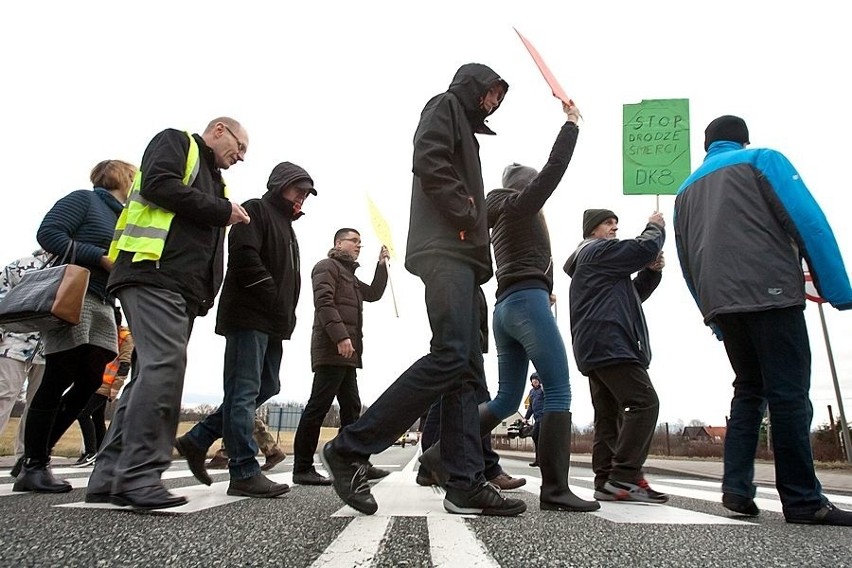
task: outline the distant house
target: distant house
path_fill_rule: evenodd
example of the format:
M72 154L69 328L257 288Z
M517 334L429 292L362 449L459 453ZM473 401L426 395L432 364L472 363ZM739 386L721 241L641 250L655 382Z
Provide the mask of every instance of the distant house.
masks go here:
M508 426L520 419L523 420L523 415L519 412L515 412L514 414L503 420L492 430L492 436L500 436L507 437L507 432Z
M703 442L716 444L724 441L726 433L726 427L698 426L688 426L683 429L682 437L689 441Z

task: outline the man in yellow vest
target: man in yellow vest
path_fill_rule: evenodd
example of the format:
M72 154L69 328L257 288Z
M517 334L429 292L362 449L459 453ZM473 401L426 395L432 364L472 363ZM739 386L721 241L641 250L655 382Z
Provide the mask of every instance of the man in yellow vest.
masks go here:
M123 393L88 484L86 502L109 502L141 511L185 505L186 498L168 493L160 479L170 464L177 427L186 365L186 349L195 317L207 314L222 282L225 226L251 221L243 206L228 201L222 171L244 159L249 140L245 129L233 118L222 117L212 120L201 135L170 129L158 133L147 146L126 206L119 219L109 256L114 262L107 289L119 298L135 338L136 356L134 376Z

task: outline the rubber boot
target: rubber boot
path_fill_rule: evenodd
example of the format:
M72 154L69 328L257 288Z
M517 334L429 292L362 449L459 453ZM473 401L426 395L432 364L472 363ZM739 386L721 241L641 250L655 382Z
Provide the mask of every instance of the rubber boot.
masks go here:
M570 463L571 412L544 412L539 435L539 459L541 476L540 509L545 510L584 512L598 511L600 504L596 501L588 501L580 499L571 490L568 483Z
M432 473L433 477L441 487L446 487L449 475L443 465L440 453L440 440L423 452L419 459L420 463ZM488 408L488 403L480 403L478 407L480 422L480 437L489 435L494 428L501 423L501 419L495 416Z

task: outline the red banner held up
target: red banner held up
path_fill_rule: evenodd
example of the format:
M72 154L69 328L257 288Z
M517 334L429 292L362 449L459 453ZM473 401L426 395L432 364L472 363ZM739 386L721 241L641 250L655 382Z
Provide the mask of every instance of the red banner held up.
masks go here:
M513 28L530 54L552 91L553 96L557 98L567 105L574 106L573 102L567 95L534 46L515 28Z

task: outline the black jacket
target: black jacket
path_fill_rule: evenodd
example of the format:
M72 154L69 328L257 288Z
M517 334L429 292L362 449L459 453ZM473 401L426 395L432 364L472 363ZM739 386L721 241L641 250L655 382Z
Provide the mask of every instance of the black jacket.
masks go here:
M372 283L368 285L357 278L354 273L359 265L348 256L333 248L329 253L329 257L318 262L312 272L312 281L315 311L311 339L311 359L313 371L320 365L354 366L358 368L362 367L363 339L362 329L363 319L362 305L364 301L373 302L379 300L384 293L388 277L387 267L382 263L377 264ZM337 343L348 337L351 341L356 354L351 358L344 358L338 354Z
M231 204L224 196L225 185L212 151L198 134L193 135L199 147L199 172L191 187L182 183L190 141L185 132L168 128L156 135L146 149L141 162L142 179L141 196L156 205L175 213L160 261L131 262L133 253L120 251L108 283L110 293L127 285L150 285L180 293L186 300L191 313L204 316L211 307L222 282L224 251L224 235L232 210Z
M217 313L216 333L223 335L233 330L255 330L268 334L277 340L290 339L296 323L295 311L299 296L301 280L298 242L292 228L292 203L282 197L280 189L268 190L261 199L252 199L242 204L251 218L250 224L236 224L231 228L228 239L228 267Z
M661 279L661 272L644 268L657 257L664 243L665 233L661 227L649 223L639 237L625 240L592 238L583 241L564 266L565 272L572 278L569 293L572 345L578 369L584 374L596 368L620 363L635 362L647 369L651 360L648 330L641 304L657 287ZM639 272L635 279L631 279L631 274Z
M492 69L480 64L465 64L458 70L448 90L432 98L424 108L414 137L413 178L409 228L405 265L411 273L418 275L422 259L432 255L456 258L474 265L479 284L488 281L493 273L492 268L478 143L474 133L495 134L483 123L488 113L480 108L480 100L494 84L500 83L508 90L508 85Z
M555 141L549 158L543 169L531 180L521 175L504 180L504 188L490 191L486 198L489 224L496 263L497 295L498 301L512 291L539 287L551 292L553 287L553 265L549 235L545 219L541 209L559 184L573 155L578 133L578 126L567 121L562 127ZM519 174L535 172L530 168L519 170Z

